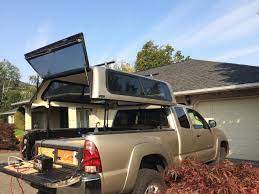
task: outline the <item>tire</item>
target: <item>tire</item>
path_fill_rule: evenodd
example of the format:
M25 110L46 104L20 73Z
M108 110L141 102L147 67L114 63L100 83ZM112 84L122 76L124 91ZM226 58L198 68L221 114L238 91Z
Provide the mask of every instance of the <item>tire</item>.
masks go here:
M224 160L227 154L226 153L226 148L224 147L220 147L219 149L219 153L215 161L212 162L212 164L215 164L220 162Z
M219 161L223 161L225 159L227 154L226 153L226 148L224 147L220 147Z
M166 190L166 186L164 182L162 174L154 170L150 169L140 169L138 175L134 188L131 194L164 194Z

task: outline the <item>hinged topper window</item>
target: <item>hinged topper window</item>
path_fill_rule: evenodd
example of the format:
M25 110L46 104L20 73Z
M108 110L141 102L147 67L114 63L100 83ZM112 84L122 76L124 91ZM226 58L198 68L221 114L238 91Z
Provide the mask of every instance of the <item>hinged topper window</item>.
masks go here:
M44 79L48 79L56 77L63 76L75 73L82 71L86 68L89 68L89 64L85 47L84 38L82 33L80 33L49 45L36 50L29 53L25 54L25 58L39 75Z

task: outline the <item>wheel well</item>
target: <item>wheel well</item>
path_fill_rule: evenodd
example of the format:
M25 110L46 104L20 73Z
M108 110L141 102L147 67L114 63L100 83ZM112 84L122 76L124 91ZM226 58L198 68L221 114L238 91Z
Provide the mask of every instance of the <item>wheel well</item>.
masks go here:
M220 145L220 147L226 148L225 149L227 154L229 151L229 146L227 141L222 141Z
M146 168L155 170L161 172L159 171L163 171L166 168L167 164L167 162L165 158L161 155L157 154L151 154L153 155L148 155L143 157L141 161L140 168L141 169Z

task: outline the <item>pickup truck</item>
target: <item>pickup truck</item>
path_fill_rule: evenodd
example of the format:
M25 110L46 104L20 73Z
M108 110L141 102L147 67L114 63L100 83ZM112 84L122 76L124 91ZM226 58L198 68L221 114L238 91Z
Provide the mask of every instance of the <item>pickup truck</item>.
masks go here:
M0 172L23 179L39 190L39 193L55 193L61 191L79 193L130 193L135 194L164 193L165 185L163 178L163 171L172 164L180 164L185 158L197 158L205 163L223 160L229 152L228 141L223 132L216 128L216 122L212 120L207 121L193 108L175 103L172 91L168 83L147 77L115 71L101 66L93 67L88 66L82 70L64 69L72 66L64 65L63 69L50 63L52 68L48 70L48 61L54 57L57 64L65 55L56 56L62 51L71 48L84 49L85 45L79 48L78 44L82 44L82 34L79 34L35 51L24 56L44 80L31 102L37 103L48 108L60 101L68 103L80 103L102 111L103 117L92 126L85 128L70 128L64 129L50 128L49 123L47 129L29 130L23 139L22 150L23 159L13 163L7 163L0 164ZM35 169L35 162L38 157L51 159L53 163L51 168L43 172L38 169L45 164L38 161ZM76 56L77 65L82 61L86 63L86 50L83 51L84 57ZM42 66L41 59L42 55L44 59L44 69ZM69 58L71 65L73 60Z

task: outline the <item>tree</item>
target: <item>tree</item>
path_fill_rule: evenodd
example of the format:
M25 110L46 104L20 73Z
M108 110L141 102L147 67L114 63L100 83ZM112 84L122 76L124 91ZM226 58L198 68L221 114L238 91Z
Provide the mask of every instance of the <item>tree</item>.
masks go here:
M7 60L2 60L4 61L0 61L0 112L10 109L12 103L23 100L30 99L35 92L37 88L33 85L26 83L20 81L20 72L18 68L13 64Z
M176 51L174 55L173 54L174 50L175 52L175 48L173 48L170 44L160 46L155 44L153 41L147 41L143 46L141 50L137 53L137 57L135 67L135 69L139 71L157 67L170 64L173 62L181 61L187 58L180 52L182 51Z
M38 76L34 75L30 75L32 76L29 76L29 82L33 85L37 85L38 80Z
M29 83L37 87L38 88L40 82L42 81L38 75L33 75L29 76Z
M7 60L2 60L4 61L0 61L0 108L1 110L6 108L6 103L5 105L7 98L7 94L9 94L11 90L19 85L20 73L18 68Z
M11 104L19 101L23 100L23 98L22 94L20 90L17 90L14 88L10 90L5 94L5 97L3 103L3 110L7 110L11 108Z
M134 66L126 62L122 61L121 62L117 62L114 66L113 69L117 70L118 71L126 72L131 73L135 72L135 70Z

